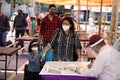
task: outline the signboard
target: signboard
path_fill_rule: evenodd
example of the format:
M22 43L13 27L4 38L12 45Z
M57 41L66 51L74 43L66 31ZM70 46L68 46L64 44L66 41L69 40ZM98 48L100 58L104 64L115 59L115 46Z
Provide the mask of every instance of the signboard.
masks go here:
M87 6L80 6L80 10L87 10ZM74 6L74 10L78 10L79 8L79 6ZM88 10L90 10L90 7L88 7Z
M102 12L112 12L112 7L102 7ZM91 7L91 12L100 12L100 7Z

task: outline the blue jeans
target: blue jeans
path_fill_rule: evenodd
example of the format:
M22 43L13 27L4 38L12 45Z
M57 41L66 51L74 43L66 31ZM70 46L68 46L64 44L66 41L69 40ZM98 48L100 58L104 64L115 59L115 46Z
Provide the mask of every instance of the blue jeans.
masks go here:
M0 46L4 46L2 47L6 46L6 34L7 36L6 31L2 32L4 31L0 31Z

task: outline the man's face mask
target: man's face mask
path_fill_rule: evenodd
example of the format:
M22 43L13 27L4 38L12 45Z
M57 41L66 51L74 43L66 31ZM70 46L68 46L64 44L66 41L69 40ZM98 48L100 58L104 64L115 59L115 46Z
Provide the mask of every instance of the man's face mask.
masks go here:
M53 15L57 12L55 10L51 10L50 13L50 15Z

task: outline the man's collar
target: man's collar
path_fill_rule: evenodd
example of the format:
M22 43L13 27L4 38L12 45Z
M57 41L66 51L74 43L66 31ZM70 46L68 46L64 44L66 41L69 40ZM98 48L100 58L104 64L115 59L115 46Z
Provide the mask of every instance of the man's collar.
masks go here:
M109 45L105 45L102 47L101 48L99 52L106 50L109 46L110 49L110 46Z

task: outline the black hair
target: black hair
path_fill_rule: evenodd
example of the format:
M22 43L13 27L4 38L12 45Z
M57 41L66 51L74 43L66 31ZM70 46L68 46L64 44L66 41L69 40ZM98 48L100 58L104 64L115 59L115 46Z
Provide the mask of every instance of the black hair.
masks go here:
M49 10L51 7L55 7L56 8L55 4L50 4L49 6Z
M21 13L22 13L22 10L20 9L16 10Z
M30 49L34 46L37 46L38 47L38 51L40 51L39 40L35 39L33 39L30 43L28 48L28 52L32 52L32 49ZM37 42L37 44L31 45L35 42Z
M62 24L64 20L67 20L70 24L71 25L70 30L74 31L74 23L72 18L70 17L66 17L62 19L61 27L62 29Z

